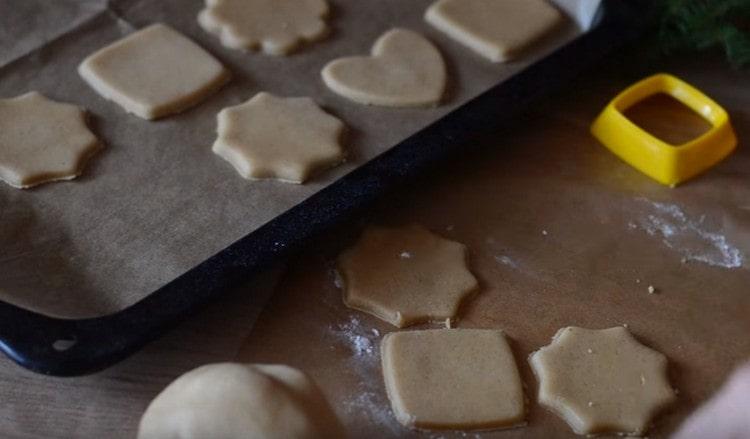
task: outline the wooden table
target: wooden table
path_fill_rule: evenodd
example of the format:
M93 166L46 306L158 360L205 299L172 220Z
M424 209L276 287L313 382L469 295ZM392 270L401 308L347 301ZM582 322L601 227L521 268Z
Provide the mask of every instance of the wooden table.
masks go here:
M680 392L677 404L657 419L649 437L665 437L743 361L750 357L750 302L748 269L715 267L700 261L700 245L708 245L709 260L722 262L721 242L744 258L750 254L750 155L742 144L734 156L698 180L674 190L657 185L609 154L588 135L588 125L605 103L624 86L656 70L672 71L705 91L729 110L740 139L750 139L750 76L730 70L719 57L692 57L656 64L638 49L614 56L520 120L515 128L497 133L479 153L471 153L423 183L391 199L368 221L386 224L418 222L440 234L470 246L472 268L483 288L463 309L459 327L502 327L510 337L529 397L528 427L482 435L497 438L574 437L564 422L535 404L536 383L525 360L531 352L545 344L560 326L575 325L596 328L627 324L639 340L669 356L671 382ZM181 373L205 363L230 360L285 363L304 369L318 381L355 437L468 437L461 434L415 434L394 423L381 382L377 343L392 327L366 314L343 307L333 273L336 250L343 244L335 240L291 261L278 289L262 311L263 298L271 292L277 273L271 273L230 294L138 354L109 370L87 377L59 379L31 374L6 359L0 360L0 437L134 437L141 412L160 389ZM670 221L678 235L665 236L657 221ZM657 286L658 294L648 295L647 285Z

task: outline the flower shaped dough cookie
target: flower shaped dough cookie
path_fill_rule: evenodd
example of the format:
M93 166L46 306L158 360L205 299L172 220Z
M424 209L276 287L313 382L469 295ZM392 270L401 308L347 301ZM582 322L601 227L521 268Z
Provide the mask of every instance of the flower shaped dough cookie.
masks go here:
M218 136L213 146L213 151L233 165L243 178L250 179L272 178L295 183L303 183L314 171L336 165L344 159L344 152L339 142L345 127L340 120L324 112L309 98L280 98L262 91L245 103L224 109L218 114Z
M462 300L477 289L477 281L467 267L467 250L464 245L435 235L420 226L409 226L395 229L375 227L367 229L355 245L341 254L338 260L338 267L345 284L344 301L347 306L369 313L398 327L403 327L426 321L444 321L455 317Z
M198 22L208 32L217 34L224 46L236 49L255 49L259 47L267 54L276 55L284 55L292 51L302 43L322 39L327 33L327 28L323 19L327 16L329 8L326 0L206 0L206 8L199 13Z
M601 330L592 330L568 326L558 331L551 344L542 348L530 356L530 364L539 381L539 402L564 418L577 434L591 434L613 432L639 436L645 431L651 418L675 398L674 390L669 385L666 374L667 360L665 356L641 344L622 326Z
M53 101L36 92L31 92L15 98L0 100L0 179L17 188L26 188L51 181L72 179L79 175L86 161L101 145L87 127L85 111L77 106Z
M353 101L363 104L396 107L428 106L437 105L444 93L446 78L446 68L441 54L431 42L416 32L403 29L393 29L382 35L374 44L370 56L356 56L337 59L332 61L325 66L321 74L325 83L332 91Z

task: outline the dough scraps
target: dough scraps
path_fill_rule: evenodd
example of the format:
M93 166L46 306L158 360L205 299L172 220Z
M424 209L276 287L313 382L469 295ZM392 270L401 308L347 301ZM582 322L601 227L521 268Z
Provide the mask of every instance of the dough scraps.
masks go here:
M425 14L426 21L458 42L493 62L503 62L515 57L522 51L537 41L561 22L562 14L545 0L438 0L429 7Z
M420 226L413 225L397 228L370 227L366 229L356 244L338 257L338 268L344 282L344 302L349 307L369 313L398 327L403 327L426 321L443 321L455 318L462 300L477 289L478 283L467 267L467 248L462 244L439 237Z
M340 120L324 112L309 98L281 98L262 91L245 103L224 109L218 115L218 136L213 146L213 151L233 165L243 178L250 179L272 178L295 183L302 183L318 170L331 167L343 161L344 153L339 141L346 127Z
M341 438L345 437L342 426L318 387L301 371L282 365L261 365L230 363L217 363L203 366L188 372L169 384L149 405L140 421L138 439L158 439L169 438L192 439L218 438L231 439L284 439Z
M329 9L326 0L206 0L206 8L199 13L198 18L199 24L208 32L218 35L223 45L235 49L255 49L259 47L267 54L276 55L285 55L297 48L303 42L309 42L321 39L327 35L327 27L323 19L328 15Z
M115 102L127 111L145 119L151 120L183 111L195 105L217 90L229 80L230 74L217 60L188 38L164 24L157 23L134 33L101 49L88 57L79 65L78 71L85 81L104 98Z
M523 388L515 360L503 332L499 330L469 329L438 329L434 330L394 332L384 336L381 352L384 378L387 392L394 412L399 422L407 427L427 429L494 429L516 426L523 422L525 413Z
M17 97L8 99L0 99L0 179L17 188L27 188L51 181L72 179L80 174L87 160L100 148L101 144L86 125L86 112L77 106L53 101L37 92L30 92Z
M650 420L656 413L674 400L675 394L667 379L667 360L664 355L641 344L623 327L616 327L600 330L592 330L575 327L560 328L550 344L530 355L530 364L539 382L539 402L563 418L577 434L590 434L615 432L630 435L640 435L644 433Z
M432 43L418 33L403 29L393 29L382 35L375 43L369 56L356 56L337 59L327 64L322 71L322 77L326 85L334 92L353 101L364 104L397 107L437 105L443 95L446 81L446 69L442 56Z

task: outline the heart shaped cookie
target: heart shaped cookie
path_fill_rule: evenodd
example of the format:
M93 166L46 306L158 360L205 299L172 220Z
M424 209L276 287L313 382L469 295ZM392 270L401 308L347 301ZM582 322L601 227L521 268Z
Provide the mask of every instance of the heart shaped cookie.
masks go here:
M353 101L364 104L397 107L422 106L436 105L440 100L444 92L446 77L445 65L441 55L434 45L418 33L403 29L393 29L382 35L375 43L369 56L359 56L336 59L327 64L322 71L322 76L325 83L332 91Z

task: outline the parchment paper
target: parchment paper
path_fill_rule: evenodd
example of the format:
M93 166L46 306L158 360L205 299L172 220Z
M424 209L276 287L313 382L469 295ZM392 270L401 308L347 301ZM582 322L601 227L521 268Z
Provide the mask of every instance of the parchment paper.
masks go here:
M229 50L199 27L195 17L204 4L201 0L136 0L90 1L0 0L0 97L13 97L34 89L54 99L78 104L91 111L93 128L107 147L89 163L83 175L73 182L50 184L24 192L0 184L0 299L55 316L80 317L105 314L127 307L197 264L482 91L519 71L527 64L569 40L577 33L571 21L518 62L496 65L479 58L424 23L422 15L431 0L332 0L332 36L289 57L273 57ZM285 96L309 96L348 124L349 162L302 186L273 182L249 182L240 178L233 169L209 150L215 136L215 115L221 108L243 102L262 90ZM155 122L141 120L98 96L78 75L75 68L85 56L135 30L158 21L166 22L203 46L233 70L233 82L198 106L184 113ZM361 106L328 92L318 75L325 62L340 56L368 53L377 36L396 25L424 32L443 52L449 71L449 88L444 104L432 109L395 109Z
M674 404L654 419L648 438L665 438L739 366L750 359L750 261L750 152L746 146L750 135L750 79L745 72L732 72L720 56L649 65L647 55L616 54L518 122L518 128L504 131L488 139L481 151L454 162L423 186L408 189L367 223L396 225L418 223L443 236L468 245L470 270L480 279L480 291L462 306L456 326L503 329L508 337L523 379L528 400L527 427L485 433L440 431L414 432L399 425L392 413L383 383L379 347L384 335L398 329L370 315L345 307L333 273L338 249L350 243L337 243L328 251L317 249L291 269L259 318L238 357L240 361L290 364L311 374L327 394L353 438L567 438L578 438L562 419L537 404L538 383L527 362L528 355L548 343L559 328L571 325L597 329L625 324L640 342L667 355L670 384L679 392ZM673 189L658 184L614 156L589 134L589 125L600 110L618 91L647 75L660 71L672 72L698 87L727 108L740 141L737 152L702 176ZM633 119L650 121L651 132L666 130L695 133L662 106L642 108ZM440 325L422 325L408 330Z

